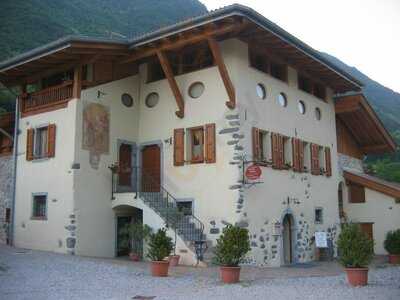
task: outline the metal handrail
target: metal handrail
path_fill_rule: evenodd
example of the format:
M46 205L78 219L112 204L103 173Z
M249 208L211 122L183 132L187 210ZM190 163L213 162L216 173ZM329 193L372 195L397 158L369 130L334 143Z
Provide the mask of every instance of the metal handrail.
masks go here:
M176 198L160 183L150 174L145 173L141 167L133 167L137 180L136 184L137 188L137 193L143 198L144 202L150 206L153 210L163 218L166 224L166 227L172 227L174 231L184 239L184 240L195 241L203 240L203 236L205 225L193 214L185 216L179 212ZM112 192L112 199L117 191L116 181L113 177L112 182L113 189ZM113 175L118 173L118 171L113 170Z

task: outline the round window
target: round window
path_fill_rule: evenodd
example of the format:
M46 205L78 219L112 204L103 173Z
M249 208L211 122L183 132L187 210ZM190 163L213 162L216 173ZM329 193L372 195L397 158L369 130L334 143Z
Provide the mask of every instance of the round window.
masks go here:
M131 95L127 93L123 93L125 94L122 94L121 99L123 105L127 107L132 107L133 105L133 99Z
M278 96L278 102L282 107L286 107L287 105L287 98L285 94L284 93L280 93Z
M321 120L321 112L320 108L316 107L318 108L315 108L315 116L318 121Z
M265 99L267 95L266 92L265 86L263 84L259 83L258 85L257 83L256 90L257 96L261 99Z
M146 98L145 103L147 107L151 108L155 107L158 103L159 101L159 97L158 93L152 92Z
M190 97L193 98L199 98L203 93L205 89L204 84L201 82L196 82L192 84L191 84L188 92Z
M300 100L299 99L298 105L298 109L301 114L305 114L306 110L305 104L304 101Z

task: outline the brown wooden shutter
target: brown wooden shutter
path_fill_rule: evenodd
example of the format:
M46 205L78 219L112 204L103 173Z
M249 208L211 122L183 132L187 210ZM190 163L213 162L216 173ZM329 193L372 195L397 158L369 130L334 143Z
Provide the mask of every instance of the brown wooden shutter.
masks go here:
M291 139L292 149L292 163L293 171L295 172L299 172L299 166L298 145L296 137Z
M272 158L272 166L273 168L278 169L279 167L279 145L277 135L276 133L271 133L271 140Z
M50 124L48 127L48 144L47 153L47 157L53 157L55 156L56 138L56 125L54 124Z
M258 161L260 161L261 157L260 148L259 129L254 127L252 129L252 135L253 153L253 160Z
M184 131L183 127L178 129L174 129L174 166L180 166L184 165Z
M365 203L365 189L363 186L351 183L348 187L349 189L349 202L352 203Z
M299 168L299 172L303 172L304 170L304 142L302 140L298 139L298 152Z
M215 128L215 124L206 124L205 127L205 141L206 139L205 159L206 163L215 163L216 161L216 139Z
M319 146L311 143L310 145L311 159L311 174L314 175L320 175L319 164Z
M278 167L279 169L283 169L285 167L284 150L284 137L282 135L278 134L277 135L278 142L279 154L279 160Z
M327 177L331 177L332 175L331 158L331 154L330 149L331 148L327 147L325 149L325 161L326 175Z
M26 152L26 160L28 161L32 161L34 157L34 128L33 130L32 128L27 130L27 135Z

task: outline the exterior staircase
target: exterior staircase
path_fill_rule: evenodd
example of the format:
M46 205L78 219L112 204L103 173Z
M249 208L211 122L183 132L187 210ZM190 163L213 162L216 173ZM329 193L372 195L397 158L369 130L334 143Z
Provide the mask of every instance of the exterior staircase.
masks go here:
M184 241L187 246L193 250L196 255L198 263L204 260L203 255L207 248L207 244L206 237L204 233L204 224L196 217L192 214L186 214L178 209L176 198L173 197L166 189L153 179L152 175L141 173L141 183L138 195L146 205L159 215L164 221L166 227L175 231L176 234Z

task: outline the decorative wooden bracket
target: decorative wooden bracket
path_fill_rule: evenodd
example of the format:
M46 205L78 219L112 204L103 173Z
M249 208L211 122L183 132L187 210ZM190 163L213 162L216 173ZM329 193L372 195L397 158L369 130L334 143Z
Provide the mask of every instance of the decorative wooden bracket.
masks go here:
M73 89L72 94L73 98L78 99L81 97L82 81L82 66L80 65L74 68Z
M157 52L156 52L161 65L175 98L178 107L178 111L176 111L176 115L180 118L184 118L184 102L183 98L176 81L171 67L167 57L163 51L158 50Z
M229 98L229 101L226 102L227 107L230 109L234 109L236 105L235 92L234 87L231 80L227 69L222 56L219 46L217 42L214 38L210 37L208 37L208 43L213 56L214 60L218 67L220 75L222 79Z

